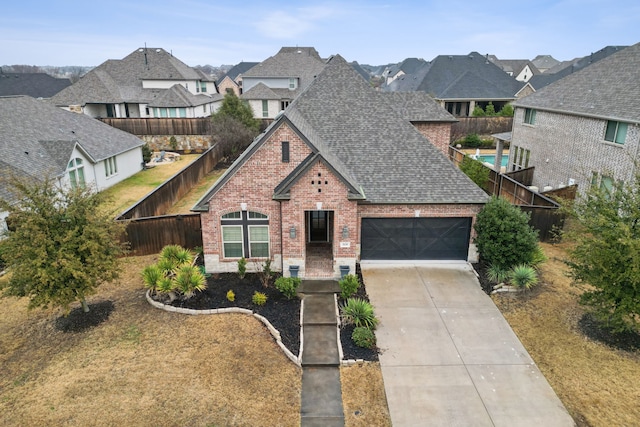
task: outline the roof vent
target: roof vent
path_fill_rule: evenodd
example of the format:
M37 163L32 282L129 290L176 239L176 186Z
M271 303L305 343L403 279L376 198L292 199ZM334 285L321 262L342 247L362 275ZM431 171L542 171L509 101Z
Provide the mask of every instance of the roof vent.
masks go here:
M159 53L161 52L161 49L156 49L156 52Z

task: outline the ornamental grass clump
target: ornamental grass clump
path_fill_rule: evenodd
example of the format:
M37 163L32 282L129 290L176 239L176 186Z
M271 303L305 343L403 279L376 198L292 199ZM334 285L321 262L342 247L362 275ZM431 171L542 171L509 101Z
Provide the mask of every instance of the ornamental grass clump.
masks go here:
M341 308L343 322L347 324L352 324L358 327L364 327L371 330L375 329L379 321L374 314L373 306L366 300L359 298L349 298Z
M529 290L535 286L538 282L538 278L536 270L532 267L528 265L522 264L516 266L510 271L509 275L510 283L514 286L520 289Z

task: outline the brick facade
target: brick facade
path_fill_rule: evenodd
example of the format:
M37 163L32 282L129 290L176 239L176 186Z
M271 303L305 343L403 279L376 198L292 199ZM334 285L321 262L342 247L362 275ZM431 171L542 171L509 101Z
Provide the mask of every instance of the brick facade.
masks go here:
M442 123L418 122L412 122L415 128L443 153L446 156L448 156L448 149L450 142L452 124L450 122Z
M353 272L360 253L360 237L361 219L367 217L463 217L470 217L474 220L481 205L452 205L444 204L422 205L367 205L348 199L348 188L321 159L310 167L290 186L290 200L273 200L274 188L311 154L311 149L286 123L282 123L228 180L215 194L209 202L209 210L201 214L206 269L210 272L237 272L237 258L225 259L222 251L221 216L227 213L240 211L244 203L247 210L267 215L269 219L269 245L273 269L288 275L289 266L298 264L300 277L305 277L305 262L308 236L307 211L332 211L330 227L333 261L333 277L340 277L340 266L347 265ZM448 137L446 130L450 124L431 128L438 139ZM289 141L290 162L282 162L282 141ZM248 271L255 271L263 260L248 259Z
M510 163L513 162L515 149L520 148L530 151L529 166L535 166L533 184L541 190L547 185L555 189L569 184L572 179L578 186L578 192L583 193L590 186L593 173L610 176L615 180L629 181L633 177L640 140L640 130L637 125L629 124L624 145L604 141L607 120L574 115L562 114L537 110L534 125L524 123L525 108L516 108L510 150Z

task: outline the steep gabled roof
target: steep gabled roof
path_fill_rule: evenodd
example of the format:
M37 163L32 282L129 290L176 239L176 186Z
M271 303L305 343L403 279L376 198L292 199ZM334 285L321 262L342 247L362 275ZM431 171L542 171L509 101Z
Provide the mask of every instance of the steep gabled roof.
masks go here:
M538 55L531 61L538 69L545 70L549 69L553 67L560 62L554 58L550 55Z
M548 70L542 74L536 75L529 81L534 88L538 90L558 80L597 62L620 50L625 48L627 46L608 46L596 52L581 58L577 58L573 60L563 62Z
M636 123L640 123L640 86L638 82L640 75L640 43L618 51L601 60L563 78L547 86L542 89L515 102L514 106L532 108L570 114Z
M276 55L268 58L250 69L243 74L244 78L250 77L259 78L299 78L299 90L306 88L321 71L324 68L325 62L313 47L283 47Z
M2 151L0 158L12 167L37 178L47 175L57 176L64 173L72 151L76 147L83 151L91 161L95 163L143 145L143 141L127 132L121 131L82 114L69 112L55 107L46 102L25 96L0 97L0 138Z
M156 100L162 89L143 89L143 80L173 80L178 81L191 80L214 81L199 70L188 66L163 49L157 48L139 48L121 60L108 60L86 74L77 82L53 96L51 100L57 106L80 105L85 105L89 103L145 103Z
M258 83L239 97L242 99L248 100L255 99L263 99L267 100L272 99L281 99L281 95L276 93L275 91L267 86L263 83Z
M27 95L36 98L49 98L65 88L71 85L70 79L55 78L45 73L4 73L0 71L0 96Z
M391 95L377 92L339 55L329 60L325 68L308 88L293 101L264 134L258 137L221 179L195 206L193 210L206 210L208 201L215 193L271 135L275 129L283 123L288 123L312 149L313 154L276 188L282 195L297 175L312 161L325 161L343 181L353 190L350 197L354 199L364 199L362 203L390 204L485 203L489 197L461 172L401 114L403 107L396 104L398 100L407 101L402 95ZM405 105L405 111L413 111Z
M225 75L220 78L221 82L225 77L229 77L233 82L238 76L242 74L242 75L249 70L260 63L256 62L240 62L240 63L232 67Z

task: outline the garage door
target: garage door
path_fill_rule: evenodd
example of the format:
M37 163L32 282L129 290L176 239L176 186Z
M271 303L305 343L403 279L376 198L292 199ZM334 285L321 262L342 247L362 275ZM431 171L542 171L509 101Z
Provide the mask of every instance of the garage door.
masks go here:
M471 218L363 218L361 233L361 259L366 260L467 260L471 225Z

